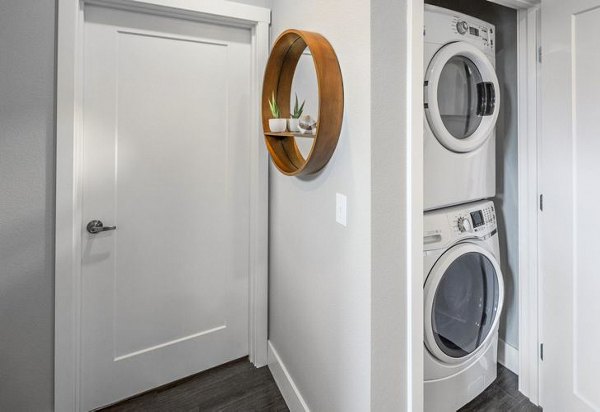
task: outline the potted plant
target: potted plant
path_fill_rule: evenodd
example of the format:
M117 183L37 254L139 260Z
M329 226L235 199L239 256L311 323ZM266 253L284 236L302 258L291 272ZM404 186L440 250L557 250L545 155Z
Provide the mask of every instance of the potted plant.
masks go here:
M288 121L288 127L291 132L300 132L299 125L299 120L303 112L304 105L306 104L304 100L299 107L299 103L298 98L296 93L295 96L295 103L293 112L290 119Z
M276 100L274 90L272 93L272 98L268 100L269 105L273 118L269 119L269 127L271 132L277 133L286 131L286 119L280 119L280 109Z

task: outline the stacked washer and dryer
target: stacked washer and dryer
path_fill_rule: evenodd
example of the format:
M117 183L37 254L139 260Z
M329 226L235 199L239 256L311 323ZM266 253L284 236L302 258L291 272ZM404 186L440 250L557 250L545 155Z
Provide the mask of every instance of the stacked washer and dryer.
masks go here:
M424 100L425 113L424 136L424 381L425 411L455 411L473 399L496 379L498 325L504 297L503 279L499 264L500 258L494 202L487 200L495 195L495 127L500 103L499 86L495 70L495 27L479 19L431 5L425 5L424 55L425 59Z

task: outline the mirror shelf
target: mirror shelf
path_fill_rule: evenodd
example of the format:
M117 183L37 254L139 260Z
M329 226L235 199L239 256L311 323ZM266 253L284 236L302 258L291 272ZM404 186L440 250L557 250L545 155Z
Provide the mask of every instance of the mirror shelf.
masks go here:
M270 136L283 138L286 137L298 137L311 138L315 138L316 134L307 133L295 132L264 132L264 134Z
M281 173L291 176L300 176L316 173L326 165L335 151L341 130L344 103L342 74L336 54L332 46L322 35L312 32L291 29L283 32L277 39L274 44L266 66L263 84L262 103L262 121L266 145L274 164ZM274 94L280 110L280 117L286 119L290 117L291 111L290 103L294 74L301 56L305 55L306 48L312 57L316 73L318 93L318 124L316 134L293 132L270 132L268 120L272 117L268 99ZM306 156L302 154L296 142L296 137L313 138L311 149Z

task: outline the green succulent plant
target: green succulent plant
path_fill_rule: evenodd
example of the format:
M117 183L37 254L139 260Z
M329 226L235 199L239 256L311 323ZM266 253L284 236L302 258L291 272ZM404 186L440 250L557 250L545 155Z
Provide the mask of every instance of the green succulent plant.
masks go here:
M294 119L299 119L301 116L302 115L305 103L305 99L299 107L299 103L297 95L298 94L295 94L295 102L293 114L290 116Z
M268 100L269 105L273 118L279 118L281 113L280 114L280 109L276 100L274 91L273 90L271 99Z

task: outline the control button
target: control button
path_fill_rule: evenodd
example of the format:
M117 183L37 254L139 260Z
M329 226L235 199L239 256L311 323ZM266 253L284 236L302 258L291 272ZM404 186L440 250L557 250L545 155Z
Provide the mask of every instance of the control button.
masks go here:
M460 217L457 223L459 231L463 233L469 231L471 231L472 227L471 223L469 219L464 217Z
M456 27L459 34L464 35L467 31L469 27L466 21L458 21Z

